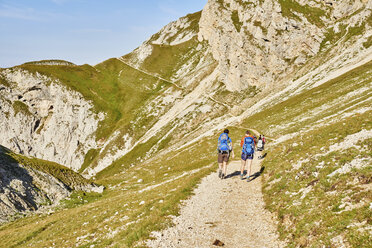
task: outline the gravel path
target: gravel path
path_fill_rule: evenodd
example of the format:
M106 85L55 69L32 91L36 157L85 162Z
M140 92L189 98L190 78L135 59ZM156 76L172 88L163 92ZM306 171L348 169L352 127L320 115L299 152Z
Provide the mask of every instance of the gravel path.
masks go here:
M213 173L202 180L198 188L194 191L195 195L185 202L181 210L180 216L174 218L174 226L163 231L153 233L154 240L148 240L147 245L151 247L217 247L212 244L217 239L224 243L224 247L285 247L284 243L278 241L278 236L276 232L276 225L269 211L265 210L261 189L261 181L259 177L249 182L240 180L239 172L240 168L240 160L231 162L228 167L228 171L229 177L224 180L218 178L217 173ZM261 167L259 161L255 159L252 168L252 174L260 171Z

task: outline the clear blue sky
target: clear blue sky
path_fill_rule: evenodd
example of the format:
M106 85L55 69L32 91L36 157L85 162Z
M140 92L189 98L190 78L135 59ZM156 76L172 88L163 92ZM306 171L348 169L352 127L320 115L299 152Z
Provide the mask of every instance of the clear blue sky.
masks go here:
M93 65L112 57L117 57L130 52L166 24L187 14L201 10L208 0L69 0L0 0L0 67L9 67L30 61L46 59L62 59L78 64L87 63Z

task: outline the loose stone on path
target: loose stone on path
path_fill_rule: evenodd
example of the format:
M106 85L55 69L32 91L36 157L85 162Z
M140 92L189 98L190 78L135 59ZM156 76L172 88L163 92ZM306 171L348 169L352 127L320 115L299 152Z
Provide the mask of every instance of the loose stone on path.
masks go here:
M232 161L228 167L228 174L234 175L224 180L218 178L217 173L213 173L203 179L200 185L195 189L194 194L191 198L186 201L180 212L180 216L174 218L174 226L160 232L154 232L152 236L156 239L146 241L146 244L150 247L217 247L214 243L228 247L284 247L285 243L279 241L275 223L270 212L265 209L261 189L261 180L259 177L249 182L240 179L240 174L235 172L240 170L240 161ZM259 161L255 159L252 166L252 174L260 171L260 166Z

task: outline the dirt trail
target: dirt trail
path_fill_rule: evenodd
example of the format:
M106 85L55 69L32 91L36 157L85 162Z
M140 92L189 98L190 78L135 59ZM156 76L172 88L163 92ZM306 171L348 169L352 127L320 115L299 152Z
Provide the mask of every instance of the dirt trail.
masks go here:
M270 213L264 209L264 204L261 189L261 180L259 176L261 168L259 161L255 158L252 167L252 174L256 173L258 177L251 181L241 180L239 175L240 165L240 161L232 161L228 167L228 178L224 180L219 179L216 172L204 178L199 186L194 192L195 194L189 200L185 201L179 216L174 219L175 226L153 234L156 239L147 241L147 245L151 247L214 247L213 242L217 239L223 242L225 247L285 247L284 243L278 241L278 236L276 232L276 225Z

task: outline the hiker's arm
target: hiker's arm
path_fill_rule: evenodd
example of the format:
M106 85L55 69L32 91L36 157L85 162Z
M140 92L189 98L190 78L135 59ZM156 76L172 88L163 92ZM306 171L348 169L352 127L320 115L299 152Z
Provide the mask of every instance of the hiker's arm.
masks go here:
M234 158L233 144L231 141L231 149L232 147L231 152L232 158Z

